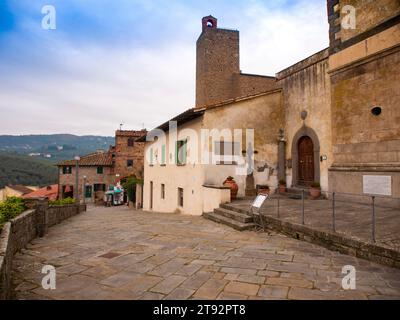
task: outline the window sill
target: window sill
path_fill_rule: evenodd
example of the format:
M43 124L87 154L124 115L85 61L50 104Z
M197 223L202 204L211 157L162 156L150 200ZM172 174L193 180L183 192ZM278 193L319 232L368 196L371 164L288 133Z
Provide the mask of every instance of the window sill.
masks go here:
M185 164L175 164L178 166L186 166L186 162Z
M161 167L166 167L166 164L160 164Z
M237 164L237 162L230 163L218 162L217 161L216 165L221 165L232 166L236 166Z

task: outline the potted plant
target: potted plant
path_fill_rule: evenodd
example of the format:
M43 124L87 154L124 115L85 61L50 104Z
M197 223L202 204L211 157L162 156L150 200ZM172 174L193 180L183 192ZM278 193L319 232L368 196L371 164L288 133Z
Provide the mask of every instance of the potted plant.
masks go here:
M224 186L230 187L231 201L236 199L238 191L238 187L239 188L237 184L232 176L228 176L224 182L223 183Z
M286 181L282 179L280 180L279 181L279 185L278 190L279 188L279 193L285 193L286 191Z
M314 199L319 198L321 194L321 190L320 183L316 182L313 182L311 185L310 192L310 196Z

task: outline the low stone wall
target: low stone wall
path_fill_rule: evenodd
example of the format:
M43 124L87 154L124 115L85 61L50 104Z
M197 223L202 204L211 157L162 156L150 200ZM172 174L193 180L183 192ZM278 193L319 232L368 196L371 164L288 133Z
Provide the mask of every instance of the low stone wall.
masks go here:
M62 221L87 210L85 205L48 206L47 200L37 200L26 204L32 209L25 212L4 225L0 235L0 300L5 300L10 298L11 290L11 276L12 262L14 254L23 248L36 237L41 237L45 235L48 228L61 222Z

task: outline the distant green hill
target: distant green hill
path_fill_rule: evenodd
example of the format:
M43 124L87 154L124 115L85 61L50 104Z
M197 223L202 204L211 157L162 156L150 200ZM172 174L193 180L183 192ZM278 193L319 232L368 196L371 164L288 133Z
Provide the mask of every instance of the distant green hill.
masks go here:
M56 162L62 160L70 159L77 155L81 156L95 151L99 149L108 149L110 145L114 145L115 141L114 137L92 136L79 136L68 134L55 134L51 135L24 135L18 136L4 135L0 135L0 152L13 153L24 155L31 155L32 158L42 158L49 162L55 163Z
M18 184L40 186L57 183L57 168L52 164L46 161L37 159L27 156L15 154L10 154L0 153L0 188L2 188L6 185L14 185Z

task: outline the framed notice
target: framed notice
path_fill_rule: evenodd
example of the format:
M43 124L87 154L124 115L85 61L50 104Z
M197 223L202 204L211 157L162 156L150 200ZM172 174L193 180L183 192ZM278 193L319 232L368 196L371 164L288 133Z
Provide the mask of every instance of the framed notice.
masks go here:
M363 194L368 194L390 196L392 195L392 177L390 176L376 175L363 175Z
M261 207L265 201L268 197L270 195L266 194L261 194L257 196L252 205L252 207L258 208L262 208Z

